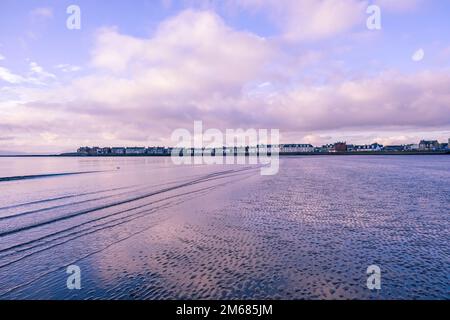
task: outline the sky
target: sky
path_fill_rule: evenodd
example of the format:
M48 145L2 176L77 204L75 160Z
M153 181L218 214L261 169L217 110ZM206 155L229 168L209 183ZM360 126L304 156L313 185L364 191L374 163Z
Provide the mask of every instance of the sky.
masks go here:
M379 142L385 145L415 143L422 139L436 139L446 143L450 137L450 3L446 0L178 0L108 0L54 1L32 0L25 1L1 0L0 5L0 151L40 153L74 151L80 146L139 146L174 145L170 134L179 127L193 131L194 121L202 120L204 129L280 129L282 143L309 143L319 145L341 141L358 144ZM73 18L66 8L76 4L80 10L80 28L67 28L67 20ZM368 28L367 21L373 14L366 9L374 5L380 9L380 28Z

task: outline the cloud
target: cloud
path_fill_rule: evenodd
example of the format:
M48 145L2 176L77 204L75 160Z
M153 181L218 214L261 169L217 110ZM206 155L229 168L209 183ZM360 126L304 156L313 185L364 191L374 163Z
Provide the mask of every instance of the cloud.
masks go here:
M286 92L279 101L278 105L281 110L280 115L283 119L276 120L280 123L285 119L291 119L284 122L284 127L299 131L332 130L350 128L435 127L450 126L450 90L445 86L450 86L450 77L447 71L438 72L422 72L409 75L393 72L386 72L374 77L321 86L303 86ZM276 112L270 112L264 116L278 119Z
M48 19L53 18L53 9L49 7L41 7L33 9L30 13L31 17L35 19Z
M0 61L3 60L7 59L5 57L5 55L4 57L1 53L0 55Z
M67 73L72 72L76 72L81 70L81 67L75 65L67 64L59 64L53 67L60 70L63 72Z
M185 120L200 116L214 106L209 105L209 98L224 100L240 96L243 85L257 76L273 54L272 49L265 39L246 32L238 32L225 25L221 18L212 12L188 10L162 23L151 38L138 38L122 34L115 28L100 29L96 36L96 44L93 50L91 67L95 70L90 75L76 78L67 86L50 89L20 90L20 99L27 102L3 117L3 125L17 132L23 132L23 124L39 123L38 131L48 128L56 133L67 132L59 137L70 135L84 141L89 137L101 137L113 139L117 142L148 141L149 137L169 134L168 127L186 124ZM33 73L52 78L45 70L35 63L29 63ZM31 132L32 126L27 126L27 132ZM10 96L18 92L9 90ZM51 125L52 121L57 121L57 125ZM62 129L58 123L64 123Z
M99 76L104 83L105 90L112 90L122 96L121 100L128 97L145 94L155 98L173 95L180 96L203 96L205 92L212 94L216 92L239 93L243 84L253 79L264 67L273 53L271 47L266 40L246 32L237 32L225 25L221 18L212 12L206 11L198 12L189 10L162 23L151 39L137 38L121 34L115 29L102 29L97 36L97 44L93 50L92 65L104 72ZM90 77L76 83L84 90L90 91L90 83L98 79Z
M25 82L25 78L22 77L22 76L12 73L9 69L2 67L0 67L0 80L2 80L9 83L14 84Z
M343 33L350 30L357 25L362 25L366 18L365 11L368 5L368 1L354 0L228 0L232 5L244 9L260 12L268 16L282 31L285 39L296 41L303 40L319 40L332 37Z
M30 62L29 65L32 76L33 74L36 78L34 79L41 80L52 79L56 79L56 77L55 75L44 70L44 68L39 65L35 62Z
M30 61L30 73L24 76L15 75L7 69L0 67L0 77L15 85L34 79L53 86L22 87L2 89L2 96L12 97L6 101L0 100L0 132L6 136L16 136L14 143L48 144L53 146L104 145L133 145L170 144L171 131L177 128L191 128L194 120L203 120L207 128L280 128L283 132L292 133L290 142L297 142L295 135L310 142L331 139L331 132L372 131L439 130L450 127L450 72L446 69L405 74L388 70L375 75L344 73L337 76L332 69L333 77L320 76L320 81L308 80L308 74L299 76L299 72L312 63L327 69L336 60L328 61L327 53L305 50L281 52L278 41L265 39L248 32L232 29L214 12L187 10L162 22L151 36L144 38L127 35L114 28L101 28L95 36L88 75L74 75L71 83L63 86L57 83L55 76L36 63ZM55 67L62 70L70 65L62 64ZM33 140L37 136L43 137L37 142Z
M53 74L48 72L42 67L35 62L30 61L29 64L29 71L26 75L22 75L16 74L12 72L8 69L4 67L0 67L0 79L11 84L19 84L42 85L47 85L49 81L53 81L56 80L56 76Z

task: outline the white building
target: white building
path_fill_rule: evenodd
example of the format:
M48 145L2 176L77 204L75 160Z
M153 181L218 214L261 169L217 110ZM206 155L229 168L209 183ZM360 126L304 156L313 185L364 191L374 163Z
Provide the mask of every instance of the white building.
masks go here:
M248 150L249 155L254 155L255 157L258 153L258 147L256 146L250 146Z
M114 147L112 148L111 149L111 153L114 154L121 155L125 154L125 152L126 148L122 147Z
M145 154L146 152L146 148L144 147L133 147L129 148L126 148L125 154L126 153L128 155L136 155Z
M375 144L367 145L355 145L353 149L353 151L358 152L366 152L381 151L383 150L383 146L377 143L373 143Z
M314 147L310 144L282 144L284 145L280 145L280 152L283 153L307 153L314 152Z
M405 146L405 150L410 151L418 151L419 149L419 144L410 144Z

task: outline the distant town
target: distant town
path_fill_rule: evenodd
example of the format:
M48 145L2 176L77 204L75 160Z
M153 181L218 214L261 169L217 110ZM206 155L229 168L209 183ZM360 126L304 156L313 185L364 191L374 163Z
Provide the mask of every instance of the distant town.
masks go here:
M174 151L181 156L186 155L198 156L243 155L248 155L271 154L276 148L280 155L326 154L426 154L438 153L436 154L450 153L449 145L450 143L450 137L447 143L440 143L436 140L423 140L416 144L394 145L384 146L378 143L363 145L359 145L349 144L345 142L338 142L317 147L310 144L293 144L265 145L234 147L204 148L185 148L159 147L82 147L78 149L76 153L67 153L61 155L70 156L168 156L172 155Z

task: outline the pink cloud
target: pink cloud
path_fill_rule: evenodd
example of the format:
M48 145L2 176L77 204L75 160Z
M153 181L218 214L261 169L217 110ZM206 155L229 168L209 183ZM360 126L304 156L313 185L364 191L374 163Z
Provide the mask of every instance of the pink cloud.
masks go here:
M261 12L268 16L282 31L284 38L291 41L310 40L318 40L335 36L350 30L357 25L362 25L366 18L365 11L368 5L368 1L354 0L229 0L228 4L247 10L252 10Z
M178 127L191 128L194 120L203 120L207 128L279 128L292 143L299 139L314 143L326 140L338 132L390 130L392 138L405 136L395 132L406 130L443 131L450 126L450 70L428 71L406 74L392 71L370 76L364 75L352 80L345 76L321 82L302 80L293 76L308 65L319 63L326 58L326 53L306 50L290 54L281 50L277 41L265 39L248 32L238 31L225 24L223 20L213 12L188 10L161 23L151 38L141 38L122 34L117 28L102 28L96 35L91 60L92 72L86 76L75 76L70 84L38 88L2 88L2 92L17 98L0 101L0 133L13 139L0 142L2 147L30 145L75 146L84 144L113 145L131 145L170 144L170 133ZM40 75L45 71L36 64L31 66Z

